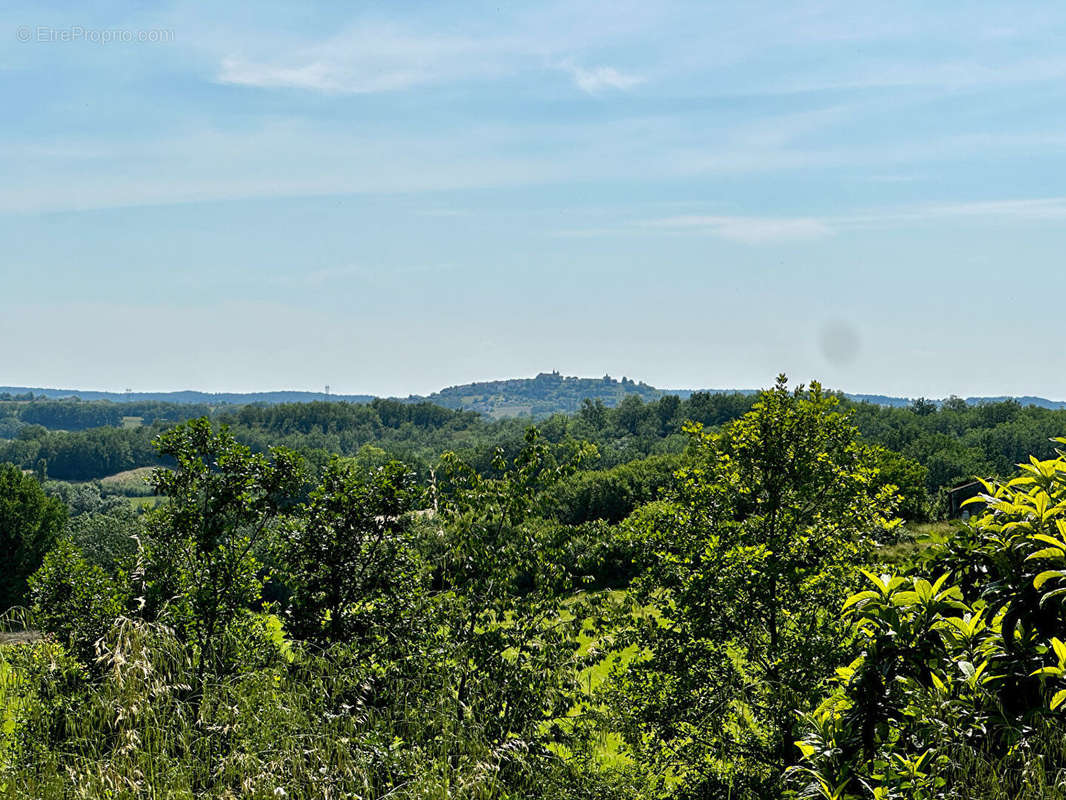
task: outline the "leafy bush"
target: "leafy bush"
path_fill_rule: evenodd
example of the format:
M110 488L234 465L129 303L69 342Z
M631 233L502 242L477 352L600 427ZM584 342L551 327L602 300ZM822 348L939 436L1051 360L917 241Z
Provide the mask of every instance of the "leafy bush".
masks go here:
M153 487L169 500L150 513L146 523L146 543L138 591L143 593L147 617L168 622L193 647L201 681L233 669L241 660L240 633L248 627L246 617L261 601L264 575L255 549L283 513L295 506L305 481L298 456L280 447L267 455L253 454L224 428L215 432L206 417L177 426L157 439L159 453L176 461L176 468L154 472Z
M640 506L660 498L674 483L674 474L681 464L679 456L661 455L620 465L609 470L579 472L552 488L553 513L563 524L576 525L595 520L604 520L610 523L618 523Z
M40 629L53 635L85 663L93 663L95 643L109 630L114 620L122 614L128 601L127 593L112 580L99 565L89 563L70 540L64 538L45 558L41 567L29 580L33 617Z
M799 744L807 761L800 773L809 776L808 791L834 797L966 797L976 774L999 776L999 791L1022 790L1035 758L1041 778L1058 784L1066 774L1060 725L1066 694L1066 624L1063 600L1066 595L1066 457L1022 464L1023 474L1003 484L986 484L985 510L969 528L930 551L922 568L941 572L934 581L917 575L866 575L871 587L849 598L843 606L863 644L860 657L838 672L838 687L808 719L809 733ZM976 765L972 775L958 765Z
M56 540L66 520L66 509L62 502L46 495L37 481L12 464L2 464L0 468L0 565L0 611L26 602L28 589L27 579L41 564L44 557Z

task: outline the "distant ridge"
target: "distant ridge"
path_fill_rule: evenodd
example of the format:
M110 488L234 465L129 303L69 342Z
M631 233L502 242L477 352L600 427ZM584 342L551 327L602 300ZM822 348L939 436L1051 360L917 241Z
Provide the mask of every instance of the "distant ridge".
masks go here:
M209 393L191 390L164 392L109 392L85 390L0 386L0 393L15 395L29 393L55 399L77 397L83 400L105 400L113 402L139 402L152 401L191 404L205 404L209 405L230 404L241 405L258 403L271 404L291 402L331 401L338 402L366 403L374 399L374 395L337 395L320 392L294 391L277 391L246 393Z
M550 372L533 377L476 382L446 387L427 396L413 395L399 399L403 402L430 402L447 408L470 410L495 418L514 417L542 418L554 413L575 413L587 398L613 407L629 396L635 396L648 403L670 394L685 399L697 392L750 395L756 389L662 389L624 377L581 378ZM0 394L42 396L55 399L77 397L83 400L104 400L116 403L154 401L185 404L228 405L267 404L320 401L366 403L376 398L372 395L349 395L302 391L274 391L247 393L210 393L191 390L168 392L109 392L31 387L0 386ZM1023 405L1031 405L1054 410L1066 409L1066 401L1056 401L1034 396L965 397L967 405L1000 402L1011 399ZM913 402L912 398L873 394L843 393L851 401L894 407L907 407ZM931 401L940 406L946 400L940 399Z

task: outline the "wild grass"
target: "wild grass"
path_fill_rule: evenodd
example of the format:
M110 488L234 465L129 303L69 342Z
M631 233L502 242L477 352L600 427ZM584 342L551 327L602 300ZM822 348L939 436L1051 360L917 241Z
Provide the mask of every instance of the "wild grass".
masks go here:
M903 565L912 563L928 548L931 541L943 540L951 536L965 524L958 520L944 520L935 522L915 523L908 523L900 529L899 541L879 549L877 555L880 560L888 564Z
M946 800L1066 800L1066 730L1055 724L1045 724L1027 735L1023 741L1005 754L984 752L959 744L946 748L944 764L933 774L946 782L946 787L941 796Z
M199 684L189 652L167 627L123 617L97 646L99 660L87 671L50 640L0 646L0 797L46 800L210 798L214 800L300 798L483 798L512 796L504 788L538 774L546 792L552 771L534 767L561 763L557 757L520 739L490 743L473 723L452 720L452 694L429 675L409 675L391 686L370 663L341 647L320 651L297 648L263 653L264 661L242 672Z

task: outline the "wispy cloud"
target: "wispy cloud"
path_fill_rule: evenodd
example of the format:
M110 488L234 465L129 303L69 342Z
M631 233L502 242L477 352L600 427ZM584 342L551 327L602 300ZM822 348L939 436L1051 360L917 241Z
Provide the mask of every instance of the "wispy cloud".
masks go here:
M346 92L361 93L403 88L417 82L419 76L412 72L395 72L362 77L343 74L333 65L318 60L300 64L286 65L252 61L233 56L223 59L217 78L219 83L261 88L291 88L330 92Z
M879 209L852 214L795 217L712 215L693 214L635 221L616 227L605 226L564 231L558 234L569 237L597 237L637 231L655 231L706 235L750 245L767 245L795 242L812 242L850 231L909 226L926 223L943 224L953 221L978 221L994 224L998 222L1038 222L1066 220L1066 197L1053 197L939 204L921 204L903 207Z
M397 91L443 83L452 80L507 72L509 57L505 39L479 40L473 37L414 33L391 25L363 23L328 39L295 45L281 51L254 56L232 53L222 58L216 79L220 83L262 88L290 88L342 94L363 94Z
M586 93L596 94L605 90L627 90L644 83L646 79L638 75L622 72L610 66L599 66L591 68L585 68L569 64L562 67L570 73L576 86Z
M990 224L1010 222L1040 222L1066 219L1066 197L1048 197L1044 198L1023 198L1000 200L934 204L922 204L900 208L891 208L827 218L827 223L840 228L851 228L860 229L912 224L975 220Z
M927 210L930 215L942 217L975 217L1032 220L1054 220L1066 218L1066 197L1054 197L1050 198L1021 199L963 203L930 206Z
M258 41L253 38L222 52L215 78L218 83L261 88L288 88L340 94L361 94L400 91L472 79L500 80L522 73L550 73L558 69L568 74L576 87L589 94L627 90L647 81L646 77L602 62L595 56L595 43L613 34L592 20L566 26L556 13L548 12L518 21L514 27L474 23L443 33L427 21L402 23L363 19L326 38Z
M751 217L745 216L710 216L688 215L644 222L643 226L667 230L706 232L724 239L749 244L757 244L815 240L831 236L836 232L825 220L810 218Z

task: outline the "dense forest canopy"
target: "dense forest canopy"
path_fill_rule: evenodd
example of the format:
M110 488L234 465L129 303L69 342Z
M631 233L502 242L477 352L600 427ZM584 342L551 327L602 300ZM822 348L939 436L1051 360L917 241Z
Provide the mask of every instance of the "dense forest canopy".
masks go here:
M149 401L118 404L106 401L50 400L0 401L0 459L63 481L97 480L123 471L161 463L150 441L173 423L205 415L229 426L235 436L258 452L278 443L299 451L315 463L324 464L331 453L354 458L368 445L412 465L423 475L442 451L456 450L483 469L498 445L512 456L520 445L527 420L509 418L493 420L473 410L449 409L428 401L374 399L367 403L325 402L209 406ZM917 462L926 469L926 486L937 514L943 501L936 493L978 476L1006 475L1030 455L1051 456L1050 439L1066 428L1066 412L1009 399L975 404L953 397L941 402L919 400L902 407L843 400L864 440ZM646 402L639 393L619 396L613 405L585 397L574 413L549 415L537 423L545 439L557 444L573 439L593 442L599 450L595 468L609 468L652 455L683 453L688 441L681 429L687 420L715 428L742 416L754 403L753 394L695 392L684 398L668 394ZM544 385L565 385L570 379L558 376Z

